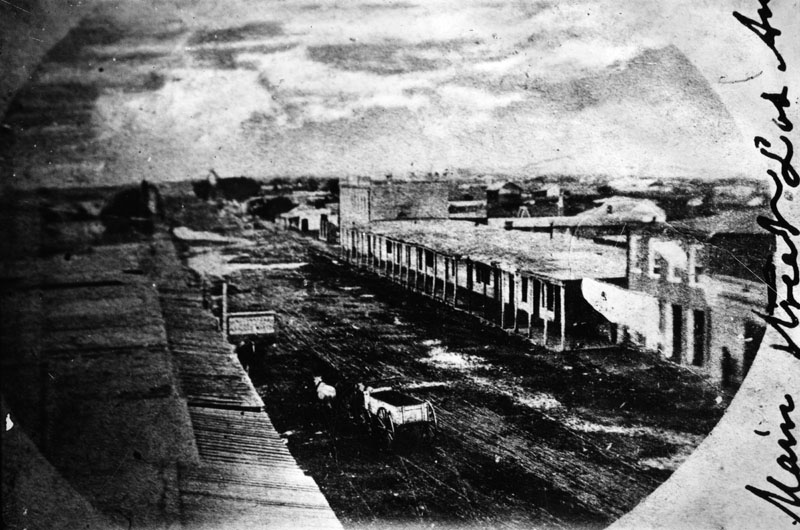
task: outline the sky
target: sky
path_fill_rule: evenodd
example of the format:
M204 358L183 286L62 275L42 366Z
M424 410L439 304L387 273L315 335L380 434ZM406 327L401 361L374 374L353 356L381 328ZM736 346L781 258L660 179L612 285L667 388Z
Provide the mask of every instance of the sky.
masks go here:
M193 178L213 167L222 176L376 175L456 171L525 177L543 174L712 178L764 176L751 138L769 125L770 109L757 95L785 80L775 73L775 56L730 14L735 8L754 17L758 1L548 1L440 0L386 2L381 0L288 2L284 0L176 1L168 3L135 2L109 3L97 12L125 29L125 39L90 46L96 57L112 58L129 76L155 72L165 80L151 91L104 90L95 104L94 124L99 138L117 151L104 167L114 172L146 162L172 179ZM797 34L799 3L785 1L772 6L786 35ZM788 58L800 57L797 44L785 36L777 40ZM152 54L153 60L124 62L136 54ZM44 73L56 80L61 74L57 69Z

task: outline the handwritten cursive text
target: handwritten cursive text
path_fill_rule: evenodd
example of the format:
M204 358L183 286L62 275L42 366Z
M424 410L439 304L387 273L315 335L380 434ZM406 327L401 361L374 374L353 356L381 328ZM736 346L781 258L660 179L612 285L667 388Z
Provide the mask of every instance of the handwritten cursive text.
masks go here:
M766 481L780 491L769 491L749 485L745 486L747 490L751 492L758 497L774 505L792 518L793 524L800 523L800 476L800 468L797 455L793 448L798 443L792 432L796 425L789 415L795 409L792 397L788 393L785 397L786 403L779 406L782 418L782 422L780 426L782 437L777 443L784 452L776 460L779 467L790 474L792 478L790 483L783 482L771 476L766 476ZM769 432L754 431L758 436L768 436Z

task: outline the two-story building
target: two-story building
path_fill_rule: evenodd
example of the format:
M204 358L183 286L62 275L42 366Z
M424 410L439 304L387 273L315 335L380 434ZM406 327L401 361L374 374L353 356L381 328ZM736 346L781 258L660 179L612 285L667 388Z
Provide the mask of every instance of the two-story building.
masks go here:
M448 208L448 184L445 180L423 179L411 179L358 177L346 179L340 182L340 208L339 223L341 227L364 225L374 221L412 219L447 219L449 215Z
M715 217L640 229L628 235L627 284L624 288L595 281L583 282L584 297L600 312L619 326L618 339L645 348L658 351L674 362L699 369L726 385L734 385L742 380L753 361L765 329L764 321L755 313L764 311L767 297L756 260L766 261L770 256L768 235L756 226L754 220L735 214L728 225ZM741 253L741 241L749 241L753 251ZM735 253L724 244L740 251Z

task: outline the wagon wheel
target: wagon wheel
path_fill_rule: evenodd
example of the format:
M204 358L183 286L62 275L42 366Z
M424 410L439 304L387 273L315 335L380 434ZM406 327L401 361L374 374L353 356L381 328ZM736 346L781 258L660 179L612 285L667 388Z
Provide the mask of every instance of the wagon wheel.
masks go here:
M435 439L438 432L438 420L436 416L435 411L432 405L428 404L428 421L424 428L424 437L429 440Z
M367 409L362 409L358 417L361 423L366 429L369 434L373 431L373 417Z
M433 441L436 437L438 432L436 426L432 423L426 423L423 429L423 438L428 441Z
M390 449L393 444L395 436L395 426L391 416L384 408L379 409L377 417L382 441L385 449Z

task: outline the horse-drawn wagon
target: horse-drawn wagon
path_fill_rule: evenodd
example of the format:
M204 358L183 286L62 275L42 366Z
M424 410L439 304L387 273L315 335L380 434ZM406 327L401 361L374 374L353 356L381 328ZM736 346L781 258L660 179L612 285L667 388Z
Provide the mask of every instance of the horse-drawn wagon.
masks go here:
M363 407L362 416L365 421L381 439L386 447L391 447L397 434L401 431L415 431L424 438L434 437L438 423L434 407L429 401L424 401L408 395L392 387L382 387L376 388L359 386L359 390L363 393Z

